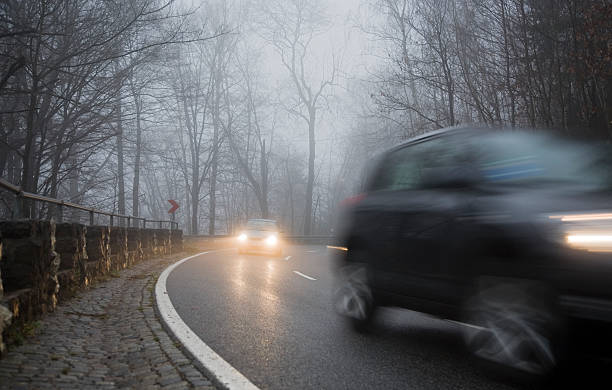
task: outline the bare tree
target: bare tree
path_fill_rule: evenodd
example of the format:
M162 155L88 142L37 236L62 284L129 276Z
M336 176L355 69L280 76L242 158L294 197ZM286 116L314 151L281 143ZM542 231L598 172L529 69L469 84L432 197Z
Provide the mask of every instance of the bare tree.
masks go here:
M323 68L318 78L313 75L315 66L312 62L311 44L313 39L318 34L327 26L321 3L317 1L291 0L267 2L262 8L265 21L262 25L263 35L267 41L271 43L279 54L282 64L288 73L295 91L291 104L287 109L292 114L303 120L308 128L309 151L308 160L308 176L306 188L306 198L304 210L304 234L308 236L311 232L313 193L315 176L316 134L317 114L324 106L325 92L335 83L339 65L336 57L332 54L331 63L327 69Z

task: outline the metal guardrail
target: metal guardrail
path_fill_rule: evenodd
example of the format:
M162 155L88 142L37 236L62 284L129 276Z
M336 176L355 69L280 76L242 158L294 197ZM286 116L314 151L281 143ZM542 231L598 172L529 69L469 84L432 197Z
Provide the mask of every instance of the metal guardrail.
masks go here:
M0 187L14 193L15 195L15 214L18 218L23 217L22 208L22 199L28 199L53 204L57 206L57 219L59 223L63 222L63 211L64 207L84 211L89 213L89 224L94 226L94 215L96 214L108 216L110 221L109 225L113 226L114 222L114 218L119 218L127 221L127 227L134 225L133 227L137 227L138 221L142 221L142 228L146 228L147 223L158 224L159 228L162 229L164 224L169 224L171 230L178 230L178 223L173 221L161 220L149 220L145 218L113 213L73 203L23 191L21 188L1 178L0 179Z

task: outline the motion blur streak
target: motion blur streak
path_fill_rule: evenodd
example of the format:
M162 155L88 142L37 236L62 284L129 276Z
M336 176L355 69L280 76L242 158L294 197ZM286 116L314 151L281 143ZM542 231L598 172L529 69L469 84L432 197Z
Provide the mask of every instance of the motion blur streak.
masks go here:
M327 248L330 249L334 249L344 251L348 251L348 248L344 247L336 246L332 246L328 245Z
M569 245L574 247L578 249L588 250L590 252L608 252L612 251L612 234L604 234L607 233L611 233L610 231L606 231L599 234L593 234L593 231L589 234L571 234L567 235L566 240Z
M581 235L568 235L566 240L570 243L605 243L612 242L612 235L588 235L585 234Z
M584 221L601 220L612 219L612 213L600 213L596 214L592 214L570 215L565 215L561 216L561 215L550 216L549 218L554 219L560 219L565 222L578 221Z

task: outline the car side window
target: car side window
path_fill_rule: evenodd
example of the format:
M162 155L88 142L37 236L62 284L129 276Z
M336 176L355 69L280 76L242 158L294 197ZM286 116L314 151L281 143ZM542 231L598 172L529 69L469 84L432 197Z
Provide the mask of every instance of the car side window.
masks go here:
M389 153L381 163L372 184L372 190L396 190L415 189L419 187L421 179L420 174L421 169L418 150L416 147L421 144L407 146Z
M449 185L453 182L467 181L472 178L469 168L471 166L468 149L468 143L456 137L440 137L404 147L389 153L381 163L373 182L372 190L403 190L435 187L442 185Z

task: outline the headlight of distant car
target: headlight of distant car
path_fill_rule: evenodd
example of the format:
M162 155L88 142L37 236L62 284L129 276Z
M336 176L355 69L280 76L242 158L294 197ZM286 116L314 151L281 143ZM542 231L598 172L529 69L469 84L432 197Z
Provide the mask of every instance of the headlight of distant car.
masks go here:
M271 236L267 237L265 241L268 246L275 246L278 242L278 238L274 235L269 235Z
M242 233L237 237L238 241L242 242L246 241L248 237L247 237L246 233Z

